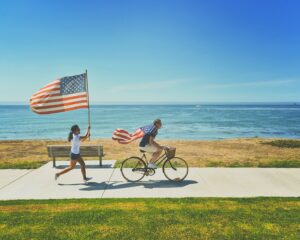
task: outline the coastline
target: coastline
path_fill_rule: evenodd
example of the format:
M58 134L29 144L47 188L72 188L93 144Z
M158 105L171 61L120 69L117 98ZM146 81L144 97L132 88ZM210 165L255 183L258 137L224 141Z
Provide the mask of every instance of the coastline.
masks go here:
M200 104L196 105L156 105L156 108L151 105L91 105L91 112L92 138L111 138L112 132L117 128L125 129L130 132L134 132L137 128L151 123L154 118L160 118L163 123L163 128L159 134L159 139L179 139L210 140L238 138L251 138L255 137L264 138L300 138L300 133L298 129L300 128L300 106L296 105L252 105L246 104L242 105L238 104L232 105L209 105ZM60 114L48 115L43 117L32 113L28 106L22 106L0 106L1 110L0 127L0 139L7 140L37 139L41 138L66 140L65 138L71 125L77 123L84 132L87 125L87 111L84 109L76 111L71 111ZM26 118L26 122L22 121Z
M281 146L281 147L269 145L268 143L279 140L290 142L300 142L299 140L290 139L268 138L235 138L233 139L211 140L157 140L161 145L174 146L177 148L176 155L186 159L190 167L300 167L300 147ZM66 141L58 140L48 140L0 140L0 168L36 168L51 160L48 156L46 146L54 144L70 144ZM88 142L82 144L98 144L103 145L105 154L104 159L113 159L118 160L117 167L119 162L128 157L135 155L139 156L138 146L139 140L127 145L120 144L110 139L94 139Z

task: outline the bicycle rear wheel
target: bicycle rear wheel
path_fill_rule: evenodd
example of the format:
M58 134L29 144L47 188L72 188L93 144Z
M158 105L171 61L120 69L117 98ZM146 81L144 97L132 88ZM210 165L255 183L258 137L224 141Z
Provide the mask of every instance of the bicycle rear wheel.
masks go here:
M169 159L163 163L163 172L167 179L171 180L169 181L179 182L184 180L188 174L189 168L188 170L188 165L184 159L176 157Z
M123 177L128 181L131 182L137 182L141 180L145 175L146 171L146 164L141 158L135 157L129 157L131 158L126 159L122 162L121 169L120 168Z

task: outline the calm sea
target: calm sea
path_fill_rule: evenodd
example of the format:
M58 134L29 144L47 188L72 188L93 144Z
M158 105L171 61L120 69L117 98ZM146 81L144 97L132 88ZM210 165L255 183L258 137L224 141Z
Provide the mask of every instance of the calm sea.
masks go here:
M266 105L262 104L256 105L239 105L234 105L95 105L91 107L91 114L92 138L111 138L111 135L115 128L122 128L132 132L137 128L151 123L156 118L162 119L163 127L160 131L158 137L162 139L218 139L242 137L269 137L292 138L300 138L300 105L293 104L289 105ZM50 115L38 115L32 112L28 106L21 105L17 106L7 105L0 105L0 140L13 139L66 139L69 129L72 124L79 124L84 131L87 125L87 111L86 109Z

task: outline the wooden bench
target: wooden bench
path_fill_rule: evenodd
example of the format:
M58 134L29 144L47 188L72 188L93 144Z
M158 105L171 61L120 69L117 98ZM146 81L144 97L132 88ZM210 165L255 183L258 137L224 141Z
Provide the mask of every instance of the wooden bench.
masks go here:
M56 167L56 158L59 157L70 157L70 152L71 146L69 145L48 145L47 148L48 152L48 156L52 158L53 162L53 167ZM99 159L99 165L102 166L102 157L104 156L103 147L104 146L96 145L82 145L80 148L80 153L82 157L96 157L96 155Z

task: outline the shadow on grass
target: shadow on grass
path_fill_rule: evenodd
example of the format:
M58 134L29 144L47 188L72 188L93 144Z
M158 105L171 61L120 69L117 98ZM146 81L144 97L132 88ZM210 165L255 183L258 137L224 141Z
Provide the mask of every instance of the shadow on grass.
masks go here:
M282 139L278 140L275 140L267 142L262 142L262 144L269 145L282 148L300 148L300 140L286 139Z
M159 180L157 181L152 180L148 181L143 181L135 183L130 182L126 182L116 181L108 183L104 182L91 182L85 183L63 184L61 183L57 185L64 186L83 186L85 187L79 189L79 190L86 191L107 190L122 189L135 187L142 186L145 188L149 189L158 188L178 188L185 187L185 186L198 183L197 181L191 180L185 180L181 182L172 182L168 180Z

